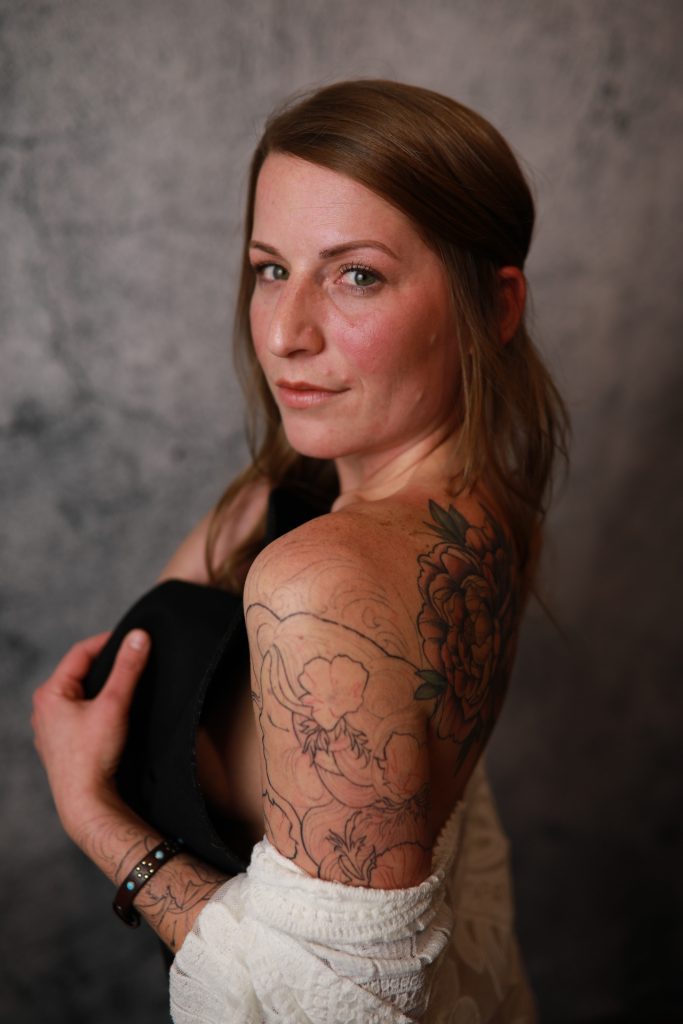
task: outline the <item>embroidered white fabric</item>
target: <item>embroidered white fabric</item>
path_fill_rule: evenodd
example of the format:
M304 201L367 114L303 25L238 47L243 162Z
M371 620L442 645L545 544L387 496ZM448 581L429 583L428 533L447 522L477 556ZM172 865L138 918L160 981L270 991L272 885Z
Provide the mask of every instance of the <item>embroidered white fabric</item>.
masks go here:
M229 880L201 912L176 957L170 975L171 1014L175 1024L347 1024L403 1024L419 1021L429 1024L530 1024L536 1020L533 1000L524 975L515 938L508 848L481 763L472 777L463 801L454 809L433 850L432 874L418 886L396 891L345 886L311 877L283 856L264 838L255 848L247 872Z

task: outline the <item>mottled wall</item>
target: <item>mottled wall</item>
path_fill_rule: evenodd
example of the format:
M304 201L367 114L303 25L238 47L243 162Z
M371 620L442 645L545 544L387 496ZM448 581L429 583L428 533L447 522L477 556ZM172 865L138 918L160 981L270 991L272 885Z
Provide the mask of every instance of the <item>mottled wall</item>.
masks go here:
M27 728L31 692L72 639L107 626L153 578L186 529L210 506L243 458L240 399L232 375L228 343L242 191L247 157L264 114L287 93L311 83L364 74L400 78L449 93L487 114L523 156L538 197L541 215L530 271L538 337L572 409L575 431L572 474L550 517L543 587L563 634L534 606L526 623L513 693L490 752L503 817L513 837L521 935L546 1022L672 1021L680 987L680 781L676 759L681 665L676 586L681 564L681 504L675 481L680 468L681 198L681 6L677 1L531 0L344 0L197 0L1 0L0 235L2 582L0 1017L7 1024L164 1021L166 995L155 942L147 932L128 933L109 911L110 888L60 834Z

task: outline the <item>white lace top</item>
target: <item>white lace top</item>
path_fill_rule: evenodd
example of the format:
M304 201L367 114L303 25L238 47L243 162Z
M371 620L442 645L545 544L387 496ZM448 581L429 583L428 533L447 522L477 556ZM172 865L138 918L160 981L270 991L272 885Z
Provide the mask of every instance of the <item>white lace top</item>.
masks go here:
M508 848L481 764L473 775L463 800L453 812L434 847L431 875L418 886L397 890L358 888L313 878L279 854L265 837L254 849L249 871L229 880L200 914L175 959L170 976L171 1013L175 1024L252 1024L288 1021L292 1024L377 1024L421 1021L430 1024L531 1024L536 1020L533 1001L525 979L514 934Z

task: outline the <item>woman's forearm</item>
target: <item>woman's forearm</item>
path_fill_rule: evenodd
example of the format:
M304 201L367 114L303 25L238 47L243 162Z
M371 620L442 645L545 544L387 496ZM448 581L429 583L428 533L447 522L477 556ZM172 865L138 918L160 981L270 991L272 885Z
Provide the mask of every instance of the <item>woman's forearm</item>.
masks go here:
M117 888L146 854L166 838L138 817L121 799L116 788L115 773L125 741L129 709L135 685L145 665L150 645L148 635L135 629L122 644L107 682L96 698L85 701L81 682L106 639L105 634L77 643L61 661L49 679L36 691L32 718L36 747L46 770L55 805L65 831ZM158 869L135 896L135 907L173 952L177 951L202 908L226 878L223 874L183 852Z
M166 864L143 886L135 900L135 908L174 954L180 947L187 933L192 927L197 916L216 891L226 880L226 876L188 854L180 853ZM150 827L123 803L112 802L111 806L102 805L94 810L71 836L81 849L104 873L117 888L136 864L165 837Z

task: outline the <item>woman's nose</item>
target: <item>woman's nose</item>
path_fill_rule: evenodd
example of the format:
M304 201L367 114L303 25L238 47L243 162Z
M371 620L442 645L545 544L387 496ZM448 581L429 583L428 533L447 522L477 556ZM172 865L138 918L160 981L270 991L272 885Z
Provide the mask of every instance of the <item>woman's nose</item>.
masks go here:
M307 284L297 286L290 280L282 287L272 315L268 338L268 348L274 354L281 356L290 356L298 352L313 354L321 350L324 344L324 338L316 296L312 292L312 286Z

